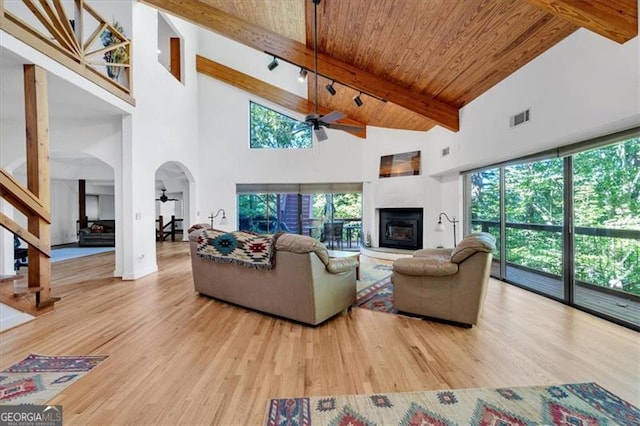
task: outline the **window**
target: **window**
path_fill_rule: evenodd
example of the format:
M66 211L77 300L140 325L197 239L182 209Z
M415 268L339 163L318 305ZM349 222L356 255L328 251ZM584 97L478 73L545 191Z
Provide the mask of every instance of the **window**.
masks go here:
M311 236L325 243L330 249L359 250L362 242L362 183L319 183L317 184L236 184L238 207L238 230L262 233L287 232ZM326 232L328 228L340 230L330 235Z
M499 245L499 256L494 255L493 276L635 329L640 329L640 167L640 129L636 128L615 134L511 161L490 168L467 172L468 230L480 230L492 233L503 243Z
M312 135L310 126L292 118L250 101L250 149L274 148L277 149L300 149L312 147Z
M182 44L182 39L167 19L160 13L158 13L158 22L157 45L158 60L177 80L182 82L182 64L183 58L181 46Z

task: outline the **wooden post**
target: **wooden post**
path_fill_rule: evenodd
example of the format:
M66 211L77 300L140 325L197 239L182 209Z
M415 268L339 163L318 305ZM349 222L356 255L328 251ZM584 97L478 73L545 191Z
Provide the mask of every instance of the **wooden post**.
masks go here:
M25 64L24 70L25 118L26 129L27 187L39 200L43 208L48 212L50 211L50 190L48 120L47 77L47 71L32 64ZM49 257L30 245L28 251L29 264L28 271L28 288L41 288L36 294L36 307L40 308L48 306L53 303L50 292L51 269ZM28 218L28 229L30 233L39 238L41 247L45 247L49 252L50 246L50 225L38 215L32 213Z
M160 215L158 221L158 227L157 238L159 241L163 241L164 239L164 228L163 217L164 216Z
M88 219L86 215L86 180L80 179L78 182L78 187L79 223L79 228L82 229L88 227Z
M175 221L175 215L172 215L170 225L171 223L171 241L174 242L175 242L175 234L176 230Z

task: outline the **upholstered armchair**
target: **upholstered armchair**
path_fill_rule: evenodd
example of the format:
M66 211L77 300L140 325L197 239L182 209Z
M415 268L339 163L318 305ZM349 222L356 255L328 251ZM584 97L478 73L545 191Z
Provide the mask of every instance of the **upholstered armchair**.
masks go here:
M477 324L486 294L492 259L492 252L495 248L495 238L489 233L474 233L464 238L455 249L427 249L415 251L413 258L404 258L394 261L393 266L392 280L394 287L394 307L400 311L453 322L468 327Z

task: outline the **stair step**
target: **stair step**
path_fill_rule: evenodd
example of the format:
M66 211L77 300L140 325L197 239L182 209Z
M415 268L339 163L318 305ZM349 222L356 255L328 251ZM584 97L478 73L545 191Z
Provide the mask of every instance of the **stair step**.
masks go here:
M14 290L13 297L16 298L24 296L30 294L38 293L44 289L41 287L20 287L18 288L14 288Z
M18 274L14 275L0 275L0 283L16 281L17 280L24 278L24 275Z

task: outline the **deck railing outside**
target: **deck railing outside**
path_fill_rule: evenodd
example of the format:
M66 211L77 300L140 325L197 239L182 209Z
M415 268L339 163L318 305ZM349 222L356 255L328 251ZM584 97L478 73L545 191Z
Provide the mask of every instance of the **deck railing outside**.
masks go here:
M578 284L592 286L599 289L612 289L640 296L640 230L589 227L574 227L575 277ZM508 265L538 271L543 274L555 277L561 281L563 262L562 225L553 225L506 222L505 226L507 235L506 260ZM499 236L500 221L474 220L472 222L473 229ZM515 240L526 241L526 244L513 244ZM493 256L498 259L500 255L498 248ZM497 247L502 243L499 240Z

